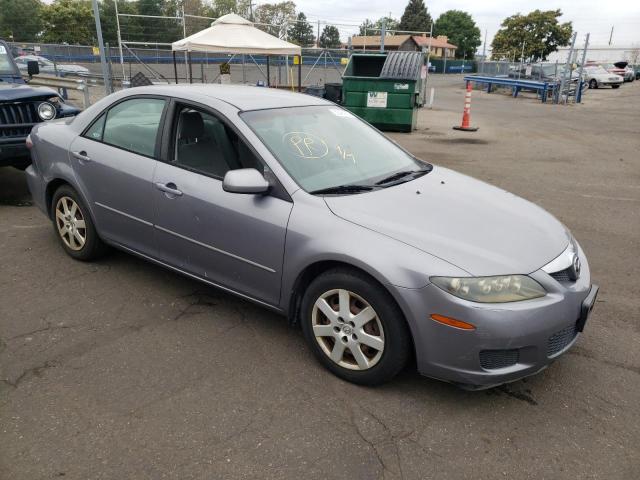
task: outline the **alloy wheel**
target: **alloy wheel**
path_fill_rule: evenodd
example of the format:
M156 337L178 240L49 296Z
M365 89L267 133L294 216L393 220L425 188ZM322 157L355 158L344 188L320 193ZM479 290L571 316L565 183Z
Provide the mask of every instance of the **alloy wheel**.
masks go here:
M315 338L324 353L335 363L345 368L353 370L368 370L378 363L383 353L385 345L384 333L381 321L372 306L360 296L346 289L333 289L322 294L314 304L312 312L312 327Z
M58 232L65 245L72 250L77 251L81 250L84 246L86 242L86 224L80 208L75 200L67 196L61 196L56 203L55 215L55 219Z

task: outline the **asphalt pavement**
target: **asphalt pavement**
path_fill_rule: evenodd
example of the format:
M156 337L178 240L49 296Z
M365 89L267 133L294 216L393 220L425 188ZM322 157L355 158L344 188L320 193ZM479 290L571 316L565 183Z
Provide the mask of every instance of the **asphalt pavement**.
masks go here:
M588 92L583 105L545 106L526 94L517 100L500 93L473 92L472 124L481 128L475 133L455 132L450 127L460 123L464 94L460 77L435 78L435 109L421 111L418 131L391 136L419 157L489 182L535 202L557 216L575 234L589 258L593 279L602 288L593 314L574 348L543 372L525 380L486 391L467 392L408 370L392 382L375 389L352 385L333 377L312 358L299 330L290 328L283 318L250 303L117 251L94 264L70 260L58 245L50 222L31 203L22 171L0 168L0 479L183 479L254 478L303 479L348 478L462 479L467 478L640 479L640 286L640 82Z

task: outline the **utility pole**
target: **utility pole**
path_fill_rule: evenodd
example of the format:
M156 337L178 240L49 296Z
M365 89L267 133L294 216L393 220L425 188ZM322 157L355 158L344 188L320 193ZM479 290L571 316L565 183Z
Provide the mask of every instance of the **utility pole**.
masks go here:
M112 93L111 85L108 68L106 61L105 49L103 41L99 11L97 0L92 0L95 22L100 54L103 78L106 96Z
M252 22L254 21L253 8L253 3L251 0L249 3L250 17L250 21Z
M118 7L118 0L114 0L115 12L116 18L117 32L117 36L119 52L120 62L122 70L122 77L124 82L125 76L125 69L123 60L123 56L121 36Z
M386 33L386 20L384 17L381 22L381 29L380 33L381 37L380 42L380 51L384 53L384 41Z
M610 36L609 40L608 45L611 46L613 33L614 29L614 26L612 26L610 34Z
M316 44L316 48L319 48L320 29L320 20L318 20L317 23L317 29Z

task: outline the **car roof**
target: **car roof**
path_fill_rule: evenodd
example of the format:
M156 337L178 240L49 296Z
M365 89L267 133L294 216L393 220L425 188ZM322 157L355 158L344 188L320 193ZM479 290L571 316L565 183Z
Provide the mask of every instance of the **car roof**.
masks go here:
M203 97L203 102L207 97L223 101L241 110L253 110L315 105L332 105L334 104L319 97L277 89L251 86L208 84L181 84L177 85L157 85L131 88L126 91L131 95L150 94L173 96Z

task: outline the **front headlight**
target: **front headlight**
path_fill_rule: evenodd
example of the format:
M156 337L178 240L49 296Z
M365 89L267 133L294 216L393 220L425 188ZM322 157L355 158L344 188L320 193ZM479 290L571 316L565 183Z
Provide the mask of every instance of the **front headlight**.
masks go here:
M480 277L431 277L430 279L436 286L449 293L460 298L474 302L487 303L499 303L512 302L532 299L544 296L546 292L540 284L528 276L524 275L504 275L502 276Z
M56 115L56 109L51 103L47 102L42 102L38 107L38 114L40 118L44 121L52 120Z

